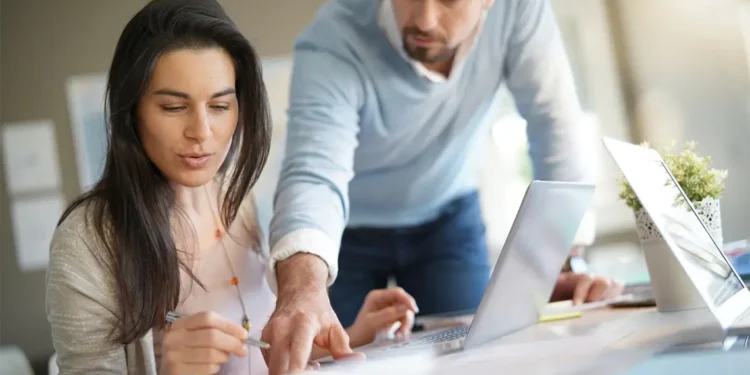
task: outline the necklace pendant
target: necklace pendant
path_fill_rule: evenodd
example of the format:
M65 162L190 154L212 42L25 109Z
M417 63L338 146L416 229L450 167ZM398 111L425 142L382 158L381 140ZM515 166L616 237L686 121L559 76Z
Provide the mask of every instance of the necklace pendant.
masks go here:
M250 332L251 328L251 326L249 320L246 315L244 317L243 315L242 324L243 328L247 329L245 330L249 332Z

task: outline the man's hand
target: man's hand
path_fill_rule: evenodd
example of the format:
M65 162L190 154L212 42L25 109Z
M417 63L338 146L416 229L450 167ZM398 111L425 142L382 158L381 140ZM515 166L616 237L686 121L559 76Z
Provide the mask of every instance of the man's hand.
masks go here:
M262 352L269 367L269 375L277 375L303 371L307 368L312 350L313 344L330 352L334 359L341 359L359 355L352 352L349 343L349 338L332 309L326 291L328 272L327 266L322 259L314 255L300 253L276 264L278 295L276 309L262 333L262 339L270 344L271 348Z
M405 337L409 335L414 324L415 314L419 312L414 298L400 287L385 289L377 289L370 292L367 296L354 323L348 329L353 348L368 344L375 339L378 332L389 329L397 322L401 323L396 333L397 337Z
M590 274L579 274L571 272L564 272L559 275L552 297L552 302L556 301L572 299L574 305L616 297L623 291L623 284L615 279L599 277L594 276Z

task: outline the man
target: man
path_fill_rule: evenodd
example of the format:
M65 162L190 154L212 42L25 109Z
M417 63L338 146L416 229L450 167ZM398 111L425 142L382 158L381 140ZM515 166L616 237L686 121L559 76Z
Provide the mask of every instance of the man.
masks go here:
M368 291L385 286L391 276L415 299L422 315L476 308L488 281L490 269L478 197L476 172L478 140L489 133L491 105L503 83L512 91L519 111L528 121L528 142L536 180L593 181L593 175L579 142L587 135L560 36L548 2L541 0L335 0L323 6L317 18L296 42L288 119L287 151L275 199L275 215L271 225L271 255L269 283L278 290L278 307L263 335L272 343L269 360L271 372L303 369L312 343L330 349L335 358L351 354L340 323L350 324ZM619 287L608 280L568 272L560 275L553 299L593 300L617 293ZM325 288L331 285L330 302Z

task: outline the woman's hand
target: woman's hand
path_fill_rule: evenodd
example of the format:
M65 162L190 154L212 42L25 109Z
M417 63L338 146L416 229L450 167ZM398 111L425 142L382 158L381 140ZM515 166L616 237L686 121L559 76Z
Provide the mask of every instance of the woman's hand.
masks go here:
M367 296L354 323L347 330L352 348L371 343L379 331L390 329L396 322L400 322L400 326L397 331L397 337L404 337L410 333L414 323L414 317L418 310L415 300L401 288L395 286L394 288L373 290Z
M165 334L162 345L162 360L165 372L170 375L195 374L195 375L214 374L218 373L221 365L228 361L231 355L242 357L249 355L245 344L248 334L244 328L213 312L203 312L194 315L181 318L175 321Z

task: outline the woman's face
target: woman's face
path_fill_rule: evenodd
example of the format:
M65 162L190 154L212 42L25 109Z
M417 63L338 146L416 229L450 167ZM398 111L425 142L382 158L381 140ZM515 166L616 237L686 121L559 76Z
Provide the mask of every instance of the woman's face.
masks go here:
M202 186L214 178L225 159L238 122L239 111L235 88L235 69L231 58L222 48L206 48L202 49L179 49L164 54L159 58L147 88L138 105L139 134L146 153L150 159L171 183L192 187Z

